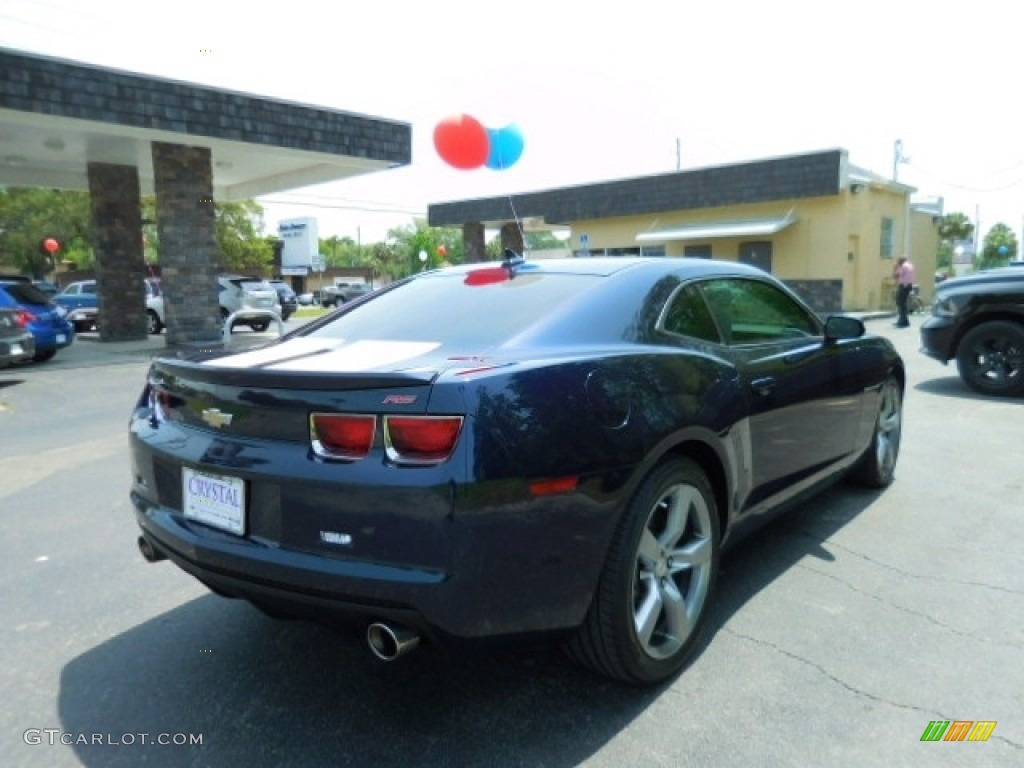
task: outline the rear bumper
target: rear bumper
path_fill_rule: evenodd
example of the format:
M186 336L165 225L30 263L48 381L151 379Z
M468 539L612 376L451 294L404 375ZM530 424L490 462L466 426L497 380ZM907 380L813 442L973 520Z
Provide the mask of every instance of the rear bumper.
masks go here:
M28 334L16 338L12 337L0 340L0 367L30 360L34 357L36 349L34 337Z
M69 323L67 329L55 329L50 327L37 331L33 330L33 335L35 339L36 352L42 351L57 350L69 346L73 343L75 335L75 329L73 324Z
M562 631L580 625L589 607L613 527L614 499L581 492L537 499L519 497L504 504L458 509L454 500L464 495L493 500L495 492L463 490L417 469L418 485L334 485L324 479L323 466L305 462L303 451L283 453L280 445L247 440L245 448L231 459L234 468L206 467L189 457L212 455L224 440L194 432L176 452L185 462L159 449L175 440L162 426L161 439L148 444L141 428L131 434L133 486L130 496L137 524L155 549L217 592L285 608L313 618L353 617L368 620L391 620L438 639L476 639ZM181 510L182 464L245 478L249 511L245 534L238 537L186 518ZM351 534L352 546L335 548L323 543L326 535ZM287 465L292 474L277 475Z

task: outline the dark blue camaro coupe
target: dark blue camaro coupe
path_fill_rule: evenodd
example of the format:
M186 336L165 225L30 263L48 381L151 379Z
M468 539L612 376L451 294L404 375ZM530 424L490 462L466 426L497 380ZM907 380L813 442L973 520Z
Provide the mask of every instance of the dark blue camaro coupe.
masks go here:
M359 618L375 655L391 660L426 638L445 642L551 632L563 638L573 658L607 676L637 684L661 682L682 668L708 612L722 545L809 493L843 476L876 488L891 483L900 444L904 364L887 340L866 335L861 321L839 315L822 321L783 285L763 271L729 262L660 258L524 261L509 252L505 261L426 272L393 284L260 348L155 359L131 422L132 498L146 559L169 559L220 594L247 599L272 615Z

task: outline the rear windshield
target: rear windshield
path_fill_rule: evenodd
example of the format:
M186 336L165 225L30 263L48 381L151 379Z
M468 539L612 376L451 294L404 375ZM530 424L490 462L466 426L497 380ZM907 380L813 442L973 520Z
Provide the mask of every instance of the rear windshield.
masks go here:
M499 345L522 333L539 319L550 317L561 306L570 304L601 280L598 276L573 274L521 274L513 279L472 285L466 274L440 272L383 292L313 332L310 336L337 339L370 339L412 341L441 341L450 347L477 348Z
M16 302L26 304L46 305L50 303L50 298L36 287L30 283L6 283L3 286L6 291Z

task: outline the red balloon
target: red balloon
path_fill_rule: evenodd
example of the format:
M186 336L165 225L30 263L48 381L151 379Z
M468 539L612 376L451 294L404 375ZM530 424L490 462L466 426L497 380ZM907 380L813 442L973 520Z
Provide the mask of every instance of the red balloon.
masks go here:
M48 238L44 240L44 246L47 251L51 254L58 250L59 244L57 240L53 238Z
M450 165L458 169L467 170L478 168L486 163L490 150L490 142L486 128L477 119L465 114L458 114L443 119L434 129L434 143L440 157Z

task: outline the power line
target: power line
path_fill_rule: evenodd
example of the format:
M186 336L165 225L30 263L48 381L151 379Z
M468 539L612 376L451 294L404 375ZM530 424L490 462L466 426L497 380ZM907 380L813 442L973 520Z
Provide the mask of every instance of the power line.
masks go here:
M1004 184L996 186L984 187L961 183L948 180L930 172L915 163L908 162L907 164L933 181L939 184L966 192L981 193L987 193L1003 191L1015 188L1024 184L1024 178L1020 179ZM996 173L1004 173L1009 171L1024 164L1024 161L1019 162Z
M306 202L265 198L261 198L258 202L277 205L292 205L302 207L306 207L357 211L366 212L401 214L416 216L427 216L427 211L423 209L409 209L390 207L376 207L355 205L351 204ZM380 203L379 206L387 206L387 203Z

